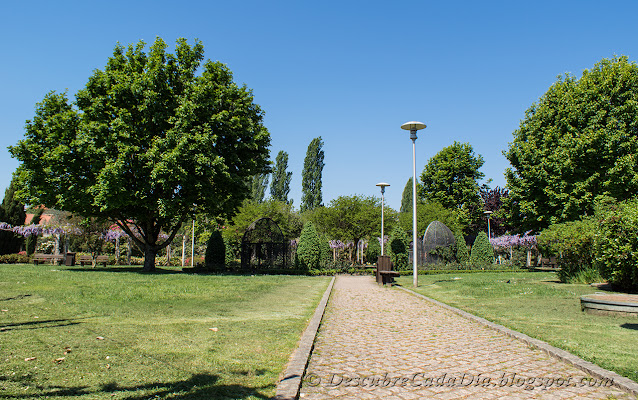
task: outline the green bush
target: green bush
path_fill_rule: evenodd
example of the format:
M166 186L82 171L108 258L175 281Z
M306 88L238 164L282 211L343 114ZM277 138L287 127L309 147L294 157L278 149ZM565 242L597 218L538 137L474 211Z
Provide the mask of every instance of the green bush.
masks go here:
M470 255L470 262L473 266L483 268L488 268L492 264L494 255L494 251L485 232L480 232L477 236L472 247Z
M366 253L366 258L368 263L373 264L377 262L378 258L381 254L381 248L379 240L377 237L372 237L368 243L368 247Z
M582 271L594 269L594 241L596 234L596 221L592 218L586 218L579 221L574 221L550 225L547 229L543 230L537 239L539 249L545 257L554 256L557 258L557 263L560 268L557 274L560 282L570 282Z
M322 252L322 248L318 234L312 222L307 222L302 229L300 238L296 253L299 266L301 268L309 270L319 268Z
M223 238L220 232L216 230L212 232L208 240L207 246L205 254L205 267L210 270L223 269L225 265L226 257L226 246Z
M455 240L455 247L456 257L457 261L461 268L462 268L468 265L470 260L470 256L467 247L463 234L461 230L457 230L454 234Z
M23 253L17 253L0 255L0 264L10 264L31 263L30 258L26 253L22 252Z
M389 242L388 251L395 270L399 271L402 270L407 270L409 267L409 259L410 239L405 231L400 226L396 226L391 233Z
M598 219L598 225L599 233L596 237L595 244L596 264L602 277L606 279L618 289L630 291L638 291L638 200L632 200L621 203L609 202L597 205L596 215Z

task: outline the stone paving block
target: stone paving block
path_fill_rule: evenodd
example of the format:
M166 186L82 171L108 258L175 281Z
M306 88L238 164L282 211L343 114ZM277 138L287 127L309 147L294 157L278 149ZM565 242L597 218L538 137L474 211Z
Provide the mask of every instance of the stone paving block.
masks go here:
M392 288L380 287L369 276L339 276L334 284L333 293L318 334L300 393L301 399L395 399L408 400L420 398L445 399L604 399L611 395L621 400L633 398L616 387L558 386L559 379L572 383L592 378L582 371L536 350L504 333L497 332L475 321L469 320L445 308ZM545 382L547 387L530 387Z

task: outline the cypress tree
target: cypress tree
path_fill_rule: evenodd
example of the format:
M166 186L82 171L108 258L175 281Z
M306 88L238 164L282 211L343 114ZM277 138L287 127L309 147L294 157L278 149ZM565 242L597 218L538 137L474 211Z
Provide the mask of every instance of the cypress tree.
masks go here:
M322 251L318 234L312 222L307 222L304 226L301 233L297 250L297 258L301 267L305 269L311 269L318 268L319 266Z
M213 231L208 241L206 250L205 255L205 262L206 268L210 270L222 268L224 267L226 259L226 246L223 238L220 232L216 230L217 231Z
M292 200L288 201L288 196L290 189L290 184L292 176L292 172L287 172L288 164L288 153L284 151L279 151L276 160L275 166L272 173L272 180L270 190L271 197L276 200L289 204L292 204Z
M463 267L467 266L470 260L470 256L467 247L463 234L461 230L457 230L454 234L455 238L456 256L458 262Z
M14 178L5 192L5 196L1 205L0 206L0 222L4 222L12 226L23 225L25 221L26 214L24 210L24 204L18 201L15 197L16 184ZM9 254L19 252L23 242L23 238L9 231L0 231L0 254Z
M312 210L322 205L322 172L324 165L324 153L322 149L323 144L321 136L312 140L308 147L304 162L304 166L302 174L302 200L300 210L302 211Z
M412 213L413 202L412 197L413 191L412 182L413 178L409 178L403 190L401 203L400 210L401 213Z
M264 199L265 195L265 191L268 184L268 178L269 180L268 174L259 174L253 176L250 184L251 198L257 203L262 203Z

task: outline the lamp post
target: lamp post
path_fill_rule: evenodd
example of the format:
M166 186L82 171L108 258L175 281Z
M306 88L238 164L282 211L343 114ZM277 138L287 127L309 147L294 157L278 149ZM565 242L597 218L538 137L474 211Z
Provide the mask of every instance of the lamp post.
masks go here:
M417 131L426 128L426 124L416 121L405 122L401 127L402 129L410 131L410 135L413 145L413 284L416 288L418 284L417 271L417 213L416 206L417 208L416 193L416 178L415 147L415 142L417 138Z
M384 196L385 188L389 186L390 186L390 184L383 182L379 183L375 185L378 186L381 188L382 206L381 211L382 215L381 226L381 254L383 257L384 253Z
M487 210L489 211L484 211L484 213L487 217L488 221L488 239L491 239L491 234L490 223L492 211Z

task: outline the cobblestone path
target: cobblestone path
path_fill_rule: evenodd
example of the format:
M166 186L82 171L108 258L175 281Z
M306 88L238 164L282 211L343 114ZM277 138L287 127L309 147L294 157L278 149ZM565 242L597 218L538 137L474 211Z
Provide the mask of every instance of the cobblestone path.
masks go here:
M624 392L595 379L572 366L557 360L516 340L400 290L378 286L370 276L338 276L315 345L300 392L300 399L589 399L628 399L633 398Z

